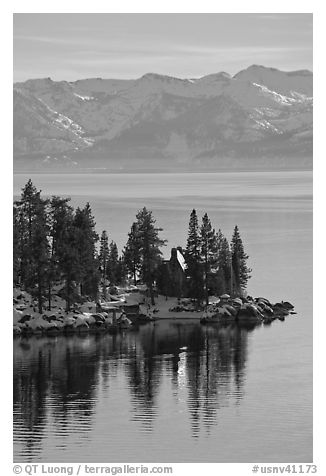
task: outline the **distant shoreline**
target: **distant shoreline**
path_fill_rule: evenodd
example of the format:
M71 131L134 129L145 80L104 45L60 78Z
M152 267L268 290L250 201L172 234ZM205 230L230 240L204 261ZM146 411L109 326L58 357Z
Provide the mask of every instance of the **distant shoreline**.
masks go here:
M101 169L77 170L44 170L38 171L34 170L18 171L13 170L13 175L25 175L29 174L36 175L96 175L104 174L109 175L140 175L149 174L153 175L168 174L180 175L189 174L210 174L243 173L273 173L277 172L281 173L298 172L313 172L313 167L303 167L301 168L278 168L272 169L260 168L250 169L246 168L232 169L222 169L218 170L214 169L210 170L187 170L183 171L179 170L155 170L157 169L149 170L109 170L105 168Z

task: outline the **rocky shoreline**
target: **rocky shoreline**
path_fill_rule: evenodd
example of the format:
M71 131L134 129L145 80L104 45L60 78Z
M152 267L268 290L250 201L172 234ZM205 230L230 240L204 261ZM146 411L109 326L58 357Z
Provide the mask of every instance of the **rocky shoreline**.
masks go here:
M241 323L270 323L276 319L283 320L290 314L295 314L294 307L291 303L282 301L274 304L264 297L252 298L232 298L227 294L217 297L211 297L208 305L205 309L189 298L168 298L161 295L157 296L155 306L150 305L145 289L133 287L128 289L119 289L116 295L108 296L110 300L98 302L86 301L77 305L69 312L65 311L65 301L57 295L53 296L51 304L51 310L46 310L41 314L36 311L37 307L35 301L30 294L18 288L14 288L13 331L14 336L20 336L47 335L51 336L62 335L69 335L77 333L115 333L121 330L133 329L142 324L163 319L181 319L185 320L195 319L204 325L214 324Z
M201 324L206 324L218 322L229 322L233 321L259 323L260 322L269 323L276 319L283 320L290 314L296 314L293 304L287 301L283 301L273 304L267 299L263 297L253 298L252 297L242 298L238 297L233 299L228 295L225 294L219 298L219 301L208 306L201 319Z

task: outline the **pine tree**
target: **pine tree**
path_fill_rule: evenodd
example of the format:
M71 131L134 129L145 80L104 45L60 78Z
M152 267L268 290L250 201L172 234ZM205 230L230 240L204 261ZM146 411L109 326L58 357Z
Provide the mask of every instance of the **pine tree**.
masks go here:
M102 290L104 298L105 300L107 296L106 280L107 278L108 269L109 253L108 236L106 231L104 230L101 235L100 242L99 261L101 273L102 283Z
M43 293L49 267L49 255L48 224L47 207L48 201L41 198L41 191L37 191L31 180L30 179L22 190L21 198L15 202L14 221L14 265L16 280L20 282L21 286L28 290L33 294L37 296L39 313L41 313L43 308Z
M61 279L63 270L60 264L60 254L65 245L64 240L64 233L69 221L72 222L72 207L68 205L70 198L62 198L58 196L52 196L50 203L49 217L50 231L49 241L50 245L50 257L49 270L47 278L47 286L48 308L51 311L51 297L53 284Z
M134 281L134 285L138 284L137 283L137 275L139 274L141 265L140 242L137 224L138 223L134 222L131 227L131 229L128 235L128 239L127 243L123 252L123 257L125 265L127 269L131 274Z
M42 313L43 307L43 295L45 292L45 284L47 281L47 275L49 271L50 257L50 248L48 238L48 234L49 228L47 218L46 208L47 201L40 199L35 210L35 218L32 224L32 239L31 246L33 262L34 279L37 287L38 313Z
M99 277L99 262L96 250L96 243L98 236L95 231L95 224L89 203L82 209L77 209L75 213L72 207L67 204L70 199L53 196L50 201L41 198L41 192L36 189L30 179L23 189L20 199L14 203L13 219L14 223L13 238L14 264L14 283L21 286L37 296L39 312L43 310L43 301L45 293L47 292L50 310L52 286L54 282L65 280L65 287L66 309L70 309L75 282L79 283L82 291L93 297L97 297Z
M52 253L55 257L62 243L62 237L66 226L68 222L72 220L73 213L73 209L68 203L70 200L70 198L64 198L57 196L52 196L50 203L50 227L51 225L50 233L52 240Z
M108 262L107 275L111 286L114 285L118 284L119 263L119 259L118 250L116 243L113 241L110 242L109 249Z
M127 271L125 263L124 258L123 256L120 256L118 261L117 272L117 284L121 284L126 282L125 281L127 276Z
M246 288L252 270L246 264L248 257L244 250L244 248L238 227L236 224L233 234L231 242L231 257L232 263L233 279L234 285L233 294L243 294L243 292Z
M77 248L77 243L78 239L75 226L74 225L74 215L72 207L71 207L66 204L62 204L57 210L56 223L53 227L53 246L55 259L55 263L58 269L59 277L65 281L65 289L66 311L70 311L71 303L72 305L73 284L76 280L79 272L79 258Z
M185 254L186 269L189 285L189 291L190 297L196 298L199 303L203 295L202 262L201 261L201 246L197 214L195 209L193 209L190 216L188 234L186 249Z
M16 209L15 215L16 251L16 257L19 256L18 260L20 265L19 274L21 287L28 289L34 286L33 277L32 235L33 225L35 218L37 205L40 199L40 193L29 178L27 183L22 190L20 200L15 201L14 205Z
M80 290L81 294L90 295L93 299L97 299L99 278L100 278L98 269L99 265L96 253L96 243L99 238L95 230L95 223L89 202L87 203L83 209L77 208L75 214L73 224L75 229L76 239L76 246L78 257L78 266L76 274L77 281L80 285Z
M162 229L155 226L156 221L153 216L151 211L147 210L145 206L136 216L137 222L137 233L140 246L139 250L140 254L140 268L142 280L148 287L152 304L155 305L153 285L156 275L157 268L161 262L161 256L162 254L160 248L167 242L159 237L159 232L163 231Z
M231 293L231 256L230 249L228 241L222 233L220 229L217 233L218 253L218 264L219 274L221 281L221 285L220 294L227 293Z
M19 230L18 211L16 206L14 206L13 209L13 282L14 286L19 284L20 280L20 273L19 275L21 256L20 257L19 237Z
M207 306L209 302L209 281L212 281L211 271L216 270L217 262L217 244L215 231L212 227L210 220L208 217L207 213L205 213L202 219L202 224L200 230L201 259L202 263L205 300Z

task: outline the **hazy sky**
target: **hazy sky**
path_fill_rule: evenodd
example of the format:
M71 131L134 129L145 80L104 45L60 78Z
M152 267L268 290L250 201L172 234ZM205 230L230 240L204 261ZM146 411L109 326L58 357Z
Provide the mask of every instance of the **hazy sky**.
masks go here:
M92 14L16 13L14 17L14 80L19 81L40 77L50 77L56 80L74 80L87 77L118 78L136 78L148 72L152 72L181 77L197 77L220 71L225 71L233 74L253 64L260 64L286 70L305 69L312 69L312 14L291 13L287 14L222 14L218 13L172 14L139 14Z

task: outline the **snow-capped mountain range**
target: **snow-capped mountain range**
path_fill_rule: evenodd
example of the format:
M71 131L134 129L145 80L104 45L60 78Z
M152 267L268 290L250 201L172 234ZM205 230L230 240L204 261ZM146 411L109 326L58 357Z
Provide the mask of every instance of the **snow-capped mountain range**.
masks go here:
M17 171L36 168L57 169L64 167L83 169L105 168L109 170L125 169L177 169L261 166L310 167L312 159L313 111L313 74L306 70L287 72L261 66L254 65L232 76L223 72L193 79L182 79L149 73L136 80L102 79L88 79L71 82L36 79L14 84L14 164Z

